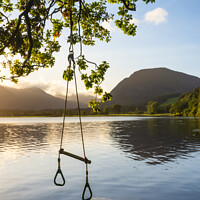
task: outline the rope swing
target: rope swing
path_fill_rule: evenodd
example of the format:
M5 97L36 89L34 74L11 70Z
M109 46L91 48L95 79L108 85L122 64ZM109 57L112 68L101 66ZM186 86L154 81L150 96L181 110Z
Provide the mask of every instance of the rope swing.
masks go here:
M66 71L68 75L67 82L65 99L64 108L64 112L62 126L61 139L60 144L60 148L58 154L58 168L54 178L54 182L56 186L64 186L65 184L65 179L61 169L61 154L65 155L84 162L85 163L86 173L86 182L83 190L82 197L83 200L90 200L92 197L92 191L89 184L88 179L88 164L91 164L91 161L87 159L84 141L82 124L80 107L79 98L77 86L76 74L75 70L76 66L74 59L73 42L73 24L72 17L71 0L69 0L69 5L70 31L70 43L68 59L69 65ZM62 148L65 125L66 112L67 108L68 94L70 77L71 75L72 69L73 67L73 73L75 84L76 97L77 101L77 105L79 120L80 128L82 143L83 153L83 157L67 152ZM62 179L61 183L58 183L57 180L58 175L60 175ZM87 188L89 192L89 197L85 199L85 195Z

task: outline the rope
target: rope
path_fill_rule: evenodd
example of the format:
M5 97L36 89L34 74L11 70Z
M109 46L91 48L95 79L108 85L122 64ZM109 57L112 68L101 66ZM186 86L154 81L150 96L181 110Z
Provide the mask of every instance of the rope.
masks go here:
M75 84L76 97L77 101L77 105L79 120L82 143L82 146L83 150L84 158L86 169L86 181L84 189L82 195L82 199L89 200L92 198L92 191L88 182L88 164L87 160L85 147L84 140L82 123L81 116L81 112L79 100L78 89L76 75L76 71L75 67L76 67L74 59L73 44L73 24L72 17L71 0L69 0L70 20L70 43L68 59L69 65L67 69L68 71L68 77L66 91L64 106L64 112L62 126L61 139L60 144L60 148L58 156L58 169L54 178L54 183L59 186L63 186L65 183L65 179L62 173L60 166L60 157L61 151L63 151L62 147L64 134L65 124L66 112L67 108L68 94L69 87L70 71L73 63L74 78ZM80 27L81 7L81 0L79 2L79 6L80 6L78 23L80 40L80 54L82 57L82 42L80 34ZM59 174L61 175L63 183L57 183L56 179ZM85 196L86 189L90 190L89 191L90 197L86 199ZM66 152L68 156L70 154Z
M72 13L71 4L71 0L69 0L69 10L70 14L69 12L70 22L70 44L69 51L73 51L73 28Z
M67 107L68 94L69 86L69 75L68 75L68 79L66 89L65 99L64 106L64 112L63 117L62 128L61 137L60 146L60 150L62 147L63 139L65 124L66 113ZM68 67L68 71L70 71L70 67ZM58 157L60 158L60 152ZM71 73L67 73L69 74Z
M77 103L78 109L79 121L81 133L82 144L84 157L85 160L87 159L86 157L86 153L84 141L83 131L82 124L81 115L80 106L78 93L77 84L75 69L75 64L74 67L74 73L75 87L76 93ZM85 162L86 166L86 172L88 171L88 167L86 162Z
M65 99L64 108L64 113L62 127L61 140L60 145L60 149L61 151L63 140L63 139L65 124L66 113L67 107L68 93L69 83L70 71L71 65L71 61L75 62L72 59L70 54L69 53L68 60L69 64L68 69L68 77L66 91ZM70 43L69 52L73 51L73 26L72 17L71 4L71 0L69 0L69 4L70 16ZM60 152L59 154L59 159L60 157Z
M73 65L74 74L75 86L77 102L78 111L79 119L81 134L82 143L83 149L84 159L86 159L86 154L84 142L83 131L81 117L80 106L78 93L77 84L75 68L75 65L74 56L72 57ZM72 13L71 4L71 0L69 0L70 19L70 49L73 53L73 28ZM79 35L80 33L80 26L81 10L81 0L79 0L79 10L80 8L79 13L78 23L79 29ZM80 46L81 48L81 55L82 53L82 43L80 40L81 46ZM87 163L86 164L87 166ZM87 167L86 168L87 170Z
M77 84L75 69L75 62L74 65L74 73L75 87L76 93L77 103L78 109L79 121L81 133L82 143L84 157L85 161L86 173L86 182L83 190L82 197L83 200L90 200L92 197L92 191L89 184L88 179L88 165L86 161L87 160L85 147L83 133L82 122L81 117L80 106L78 93ZM86 189L90 190L89 191L89 195L91 195L87 198L85 198Z
M81 30L80 26L80 22L82 9L81 0L79 0L79 10L78 23L78 31L80 42L80 56L82 56L82 41L81 34L80 30Z
M68 71L70 72L71 64L71 62L73 62L74 78L75 82L75 86L77 103L79 120L80 126L82 143L84 158L86 161L86 153L84 141L83 131L82 124L80 107L78 91L76 76L75 68L75 64L73 50L73 24L72 17L71 4L71 0L69 0L70 19L70 44L69 51L70 53L68 57L69 64ZM62 148L63 138L64 134L65 122L67 106L68 95L69 85L69 79L70 73L69 74L68 72L68 77L66 91L64 107L64 113L62 127L61 137L60 146L60 151ZM81 14L79 16L79 35L80 33L80 16ZM87 162L85 162L86 166L86 175L88 170ZM79 1L80 10L80 14L81 12L81 1ZM82 42L80 42L81 44L81 54L82 52ZM59 154L59 159L60 157L60 152Z

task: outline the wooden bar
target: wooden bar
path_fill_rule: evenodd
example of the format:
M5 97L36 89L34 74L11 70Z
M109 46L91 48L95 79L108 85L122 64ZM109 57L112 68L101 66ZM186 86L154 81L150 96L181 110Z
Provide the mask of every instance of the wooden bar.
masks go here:
M62 154L63 154L76 159L82 161L86 163L91 164L91 161L86 158L86 159L74 154L64 151L64 149L60 149L59 153Z

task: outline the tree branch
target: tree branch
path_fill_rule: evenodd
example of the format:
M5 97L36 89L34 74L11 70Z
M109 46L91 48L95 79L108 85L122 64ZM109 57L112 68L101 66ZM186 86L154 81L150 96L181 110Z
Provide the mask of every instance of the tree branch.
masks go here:
M5 44L3 48L0 49L0 53L2 53L5 49L13 40L17 33L19 29L19 27L21 23L22 16L24 16L29 13L31 8L33 4L33 1L35 0L30 0L27 6L26 7L26 8L19 16L17 25L15 30L12 34L11 36Z
M1 12L0 11L0 15L2 15L5 19L6 17L6 19L9 24L9 18Z
M50 10L55 4L56 2L57 1L53 0L52 1L49 6L47 10L47 13L44 19L43 18L44 24L45 27L46 21L47 17L48 18Z
M133 3L133 7L129 7L129 3L127 5L126 0L121 0L127 10L127 9L132 11L136 11L136 6L135 3ZM129 2L129 1L128 2Z
M28 11L25 15L25 19L28 29L27 33L28 31L28 35L30 46L28 52L28 56L27 57L23 63L22 69L23 68L24 68L26 64L29 60L30 59L33 46L33 43L31 31L31 26L30 19L28 15Z
M7 46L8 48L8 45L12 42L14 38L17 33L18 30L21 23L21 19L24 13L23 13L19 15L18 22L15 30L9 39L6 43L3 48L0 49L0 53L2 53Z

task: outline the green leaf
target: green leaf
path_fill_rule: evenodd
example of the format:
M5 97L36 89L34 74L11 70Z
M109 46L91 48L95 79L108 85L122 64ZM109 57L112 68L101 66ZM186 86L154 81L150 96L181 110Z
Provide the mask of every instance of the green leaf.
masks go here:
M74 70L70 69L66 69L68 70L64 70L63 75L63 79L67 81L69 81L73 80Z

